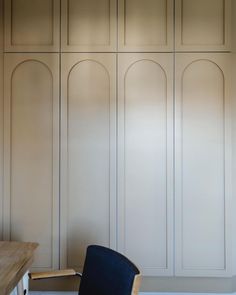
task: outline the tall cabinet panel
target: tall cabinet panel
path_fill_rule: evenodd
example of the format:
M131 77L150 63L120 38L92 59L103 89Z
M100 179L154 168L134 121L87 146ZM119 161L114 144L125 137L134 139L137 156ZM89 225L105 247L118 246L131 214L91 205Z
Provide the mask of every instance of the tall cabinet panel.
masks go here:
M231 178L230 173L230 111L229 88L230 78L229 65L230 57L226 54L177 54L176 61L176 183L176 269L177 275L198 276L225 276L230 275L231 256L230 249L230 218L229 214Z
M5 51L10 52L46 52L59 51L59 36L60 32L59 28L60 10L60 0L5 0Z
M4 71L3 60L4 62L3 56L4 58L3 51L3 2L4 1L0 0L0 168L0 188L1 186L0 193L0 240L4 239L3 238L2 236L3 230L3 224L2 220L3 214L3 90L4 86L3 82L4 76L3 78Z
M118 47L120 51L138 52L173 51L173 0L119 0L119 17L118 21L119 25L119 43Z
M5 54L5 61L4 136L4 240L34 241L39 243L34 265L34 269L50 269L58 267L59 243L59 224L58 220L59 210L59 98L59 62L58 55L41 54Z
M61 39L62 51L77 52L97 52L116 51L116 0L62 0L62 31Z
M120 54L118 64L119 68L118 81L119 95L118 112L119 116L118 135L118 218L118 250L122 252L136 262L141 269L143 275L172 275L172 270L173 228L172 229L173 204L172 187L173 161L172 155L173 151L172 133L173 115L173 59L171 54Z
M175 23L175 30L176 50L181 51L229 51L230 47L231 33L230 35L231 17L231 0L176 0Z
M61 226L62 232L61 239L62 266L68 266L80 269L83 265L87 244L95 243L114 248L116 243L115 228L116 217L115 180L115 164L116 158L115 154L116 140L115 116L116 104L116 59L115 54L62 54L62 154L61 171L62 215Z

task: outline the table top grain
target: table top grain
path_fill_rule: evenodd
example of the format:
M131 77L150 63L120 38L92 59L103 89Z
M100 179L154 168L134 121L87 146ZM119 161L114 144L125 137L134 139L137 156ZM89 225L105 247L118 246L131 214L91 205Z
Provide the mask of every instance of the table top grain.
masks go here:
M38 245L37 243L16 242L0 241L0 295L9 295L27 271L31 265L33 261L33 254Z

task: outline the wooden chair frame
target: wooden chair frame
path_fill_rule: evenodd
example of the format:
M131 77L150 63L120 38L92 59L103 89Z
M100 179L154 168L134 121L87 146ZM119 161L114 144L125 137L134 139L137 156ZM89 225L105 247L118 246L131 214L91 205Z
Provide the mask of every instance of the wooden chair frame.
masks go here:
M63 270L59 270L46 272L30 273L29 274L29 278L33 280L38 280L42 279L55 278L66 277L77 276L82 277L82 274L78 272L77 272L73 269L65 269ZM141 274L137 274L136 276L135 274L132 290L131 295L138 295L141 283Z

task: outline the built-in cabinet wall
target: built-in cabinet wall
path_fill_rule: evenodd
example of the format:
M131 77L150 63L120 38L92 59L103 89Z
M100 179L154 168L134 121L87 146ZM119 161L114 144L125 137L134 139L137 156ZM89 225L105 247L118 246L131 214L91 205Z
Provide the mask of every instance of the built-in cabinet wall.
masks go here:
M101 0L57 0L51 1L33 0L5 0L5 7L4 158L4 239L32 240L41 243L33 266L37 269L48 269L68 266L82 269L86 245L96 243L117 249L135 261L145 276L231 276L230 203L231 196L230 153L230 36L230 0L175 0Z

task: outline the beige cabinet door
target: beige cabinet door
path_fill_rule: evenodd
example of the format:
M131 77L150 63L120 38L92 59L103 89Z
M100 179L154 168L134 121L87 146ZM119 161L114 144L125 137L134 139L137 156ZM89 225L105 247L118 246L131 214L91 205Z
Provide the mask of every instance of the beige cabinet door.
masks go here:
M231 0L176 0L175 11L175 29L176 51L230 51L231 27Z
M3 79L3 8L3 2L4 1L0 0L0 48L0 116L1 120L0 127L0 165L1 169L0 170L0 187L3 187L3 86L4 88ZM3 226L2 220L3 212L3 192L1 188L0 193L0 240L2 240Z
M98 244L115 248L116 242L116 188L115 184L116 146L116 54L62 54L62 100L61 143L62 147L61 166L61 192L62 196L61 205L61 267L74 267L79 270L83 267L86 247L90 244Z
M231 276L231 253L230 210L231 182L230 119L230 101L229 97L230 81L230 55L221 53L215 54L188 54L177 54L176 59L176 154L176 182L175 186L176 192L175 208L176 240L176 274L182 276L196 276L200 277L211 276Z
M133 260L140 268L143 275L150 276L173 275L173 222L172 218L173 214L173 54L119 54L118 62L118 146L118 249Z
M4 121L4 240L34 241L39 243L33 267L38 270L47 270L58 267L59 245L59 158L59 58L57 54L15 54L5 54Z
M118 20L119 28L119 46L118 44L119 51L138 52L164 52L173 51L173 0L118 0L119 6Z
M59 42L60 26L59 22L60 16L60 0L5 0L5 52L59 52Z
M61 42L62 52L103 52L116 51L116 38L117 40L116 23L117 17L116 0L62 0L62 11Z

